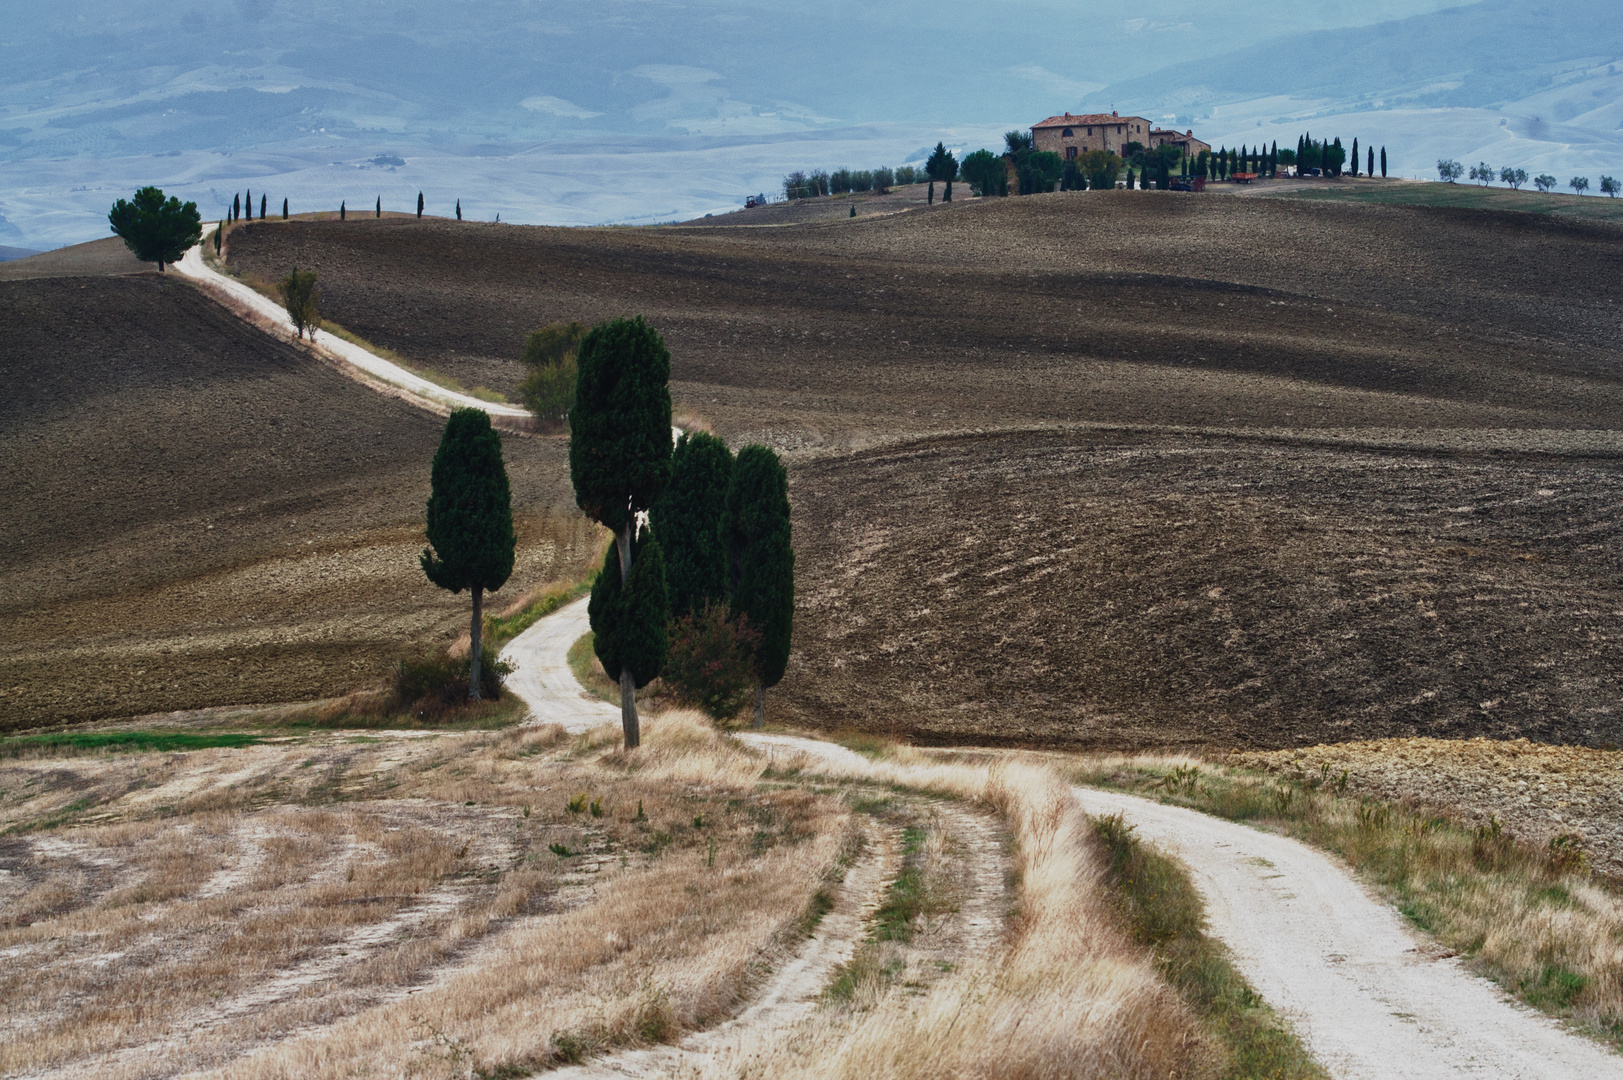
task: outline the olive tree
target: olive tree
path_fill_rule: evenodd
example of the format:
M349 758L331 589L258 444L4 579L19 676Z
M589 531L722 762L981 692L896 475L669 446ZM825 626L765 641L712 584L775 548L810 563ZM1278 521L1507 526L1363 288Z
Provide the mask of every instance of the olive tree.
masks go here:
M320 326L320 295L317 283L317 274L313 271L299 271L295 266L288 276L276 284L290 318L296 328L296 336L303 337L307 332L312 341L315 332Z

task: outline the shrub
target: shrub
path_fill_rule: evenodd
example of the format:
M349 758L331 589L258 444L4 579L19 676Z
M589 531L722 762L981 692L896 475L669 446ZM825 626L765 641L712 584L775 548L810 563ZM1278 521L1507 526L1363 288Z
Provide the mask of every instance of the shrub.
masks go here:
M531 373L520 383L519 399L541 420L564 421L574 405L578 372L576 354L588 328L578 321L552 323L527 335L522 360L531 367Z
M466 659L455 659L444 653L433 653L422 656L397 660L395 668L394 692L400 705L405 706L424 704L455 706L467 700L469 685L469 665ZM494 700L500 697L505 678L514 670L512 665L499 659L491 648L482 648L480 680L482 698Z
M317 274L312 271L299 271L295 266L288 277L279 281L277 287L298 336L303 337L307 332L313 341L314 332L321 326L320 305L320 293L317 283Z
M896 181L894 172L887 167L882 167L873 171L872 176L873 189L880 194L887 193L890 188Z
M679 703L700 708L716 720L727 720L737 716L749 700L755 680L751 659L761 640L761 634L749 625L747 617L731 618L726 604L709 603L700 611L674 621L669 634L669 647L662 676L666 689Z
M894 182L898 185L909 185L918 182L921 178L917 169L911 165L901 165L894 171Z

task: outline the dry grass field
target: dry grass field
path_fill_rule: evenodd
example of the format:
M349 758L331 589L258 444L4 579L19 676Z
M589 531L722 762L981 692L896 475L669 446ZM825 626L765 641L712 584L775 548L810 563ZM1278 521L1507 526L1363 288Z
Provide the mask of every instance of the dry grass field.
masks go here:
M773 1075L986 1075L986 1047L999 1047L999 1077L1218 1076L1225 1053L1117 924L1101 887L1101 854L1058 773L1031 763L942 764L913 753L840 765L753 754L689 715L653 717L640 751L617 751L613 731L570 739L552 727L494 733L302 737L192 753L40 754L0 766L4 877L0 879L0 983L6 995L0 1070L34 1076L168 1077L519 1076L627 1047L668 1045L733 1015L833 913L859 948L829 982L797 989L813 1004L789 1037L760 1045L746 1024L736 1054L705 1059L727 1075L758 1075L765 1054ZM859 880L883 896L861 903Z
M541 229L437 222L261 223L233 232L230 261L265 276L296 262L319 270L334 318L366 338L467 381L510 390L523 332L546 321L644 312L667 336L677 407L736 443L760 439L789 453L800 558L796 658L772 708L791 722L882 731L916 738L1108 746L1291 746L1373 736L1518 737L1602 746L1623 743L1616 696L1619 409L1615 300L1608 285L1623 268L1617 225L1470 209L1124 192L960 202L849 219L773 208L661 229Z
M306 355L250 329L173 274L0 281L0 324L8 328L4 367L8 390L0 403L0 640L0 730L236 703L298 700L338 695L384 681L396 656L450 640L466 627L466 601L431 586L416 567L431 459L444 421L358 385ZM596 550L597 536L573 508L561 440L507 436L505 445L521 536L518 569L494 606L551 578L574 579Z

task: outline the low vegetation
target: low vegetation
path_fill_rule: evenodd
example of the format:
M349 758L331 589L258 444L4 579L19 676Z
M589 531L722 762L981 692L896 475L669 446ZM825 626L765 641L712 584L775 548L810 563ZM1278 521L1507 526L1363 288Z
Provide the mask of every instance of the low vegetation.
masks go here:
M1322 1080L1326 1075L1300 1042L1234 968L1223 945L1204 932L1204 905L1185 868L1139 839L1119 815L1093 819L1093 830L1107 861L1107 881L1116 898L1119 914L1134 941L1152 950L1159 970L1205 1022L1223 1052L1213 1076L1233 1079Z
M1511 838L1496 820L1472 828L1448 816L1407 804L1362 798L1347 791L1348 775L1329 771L1280 777L1188 760L1127 758L1099 760L1077 772L1082 782L1134 791L1230 819L1279 830L1339 855L1378 887L1407 918L1531 1005L1623 1046L1623 898L1614 885L1591 875L1582 844L1572 835L1557 835L1541 845Z
M102 752L179 752L226 747L236 748L254 745L262 740L262 735L237 732L203 732L156 730L132 731L71 731L0 738L0 759L91 754Z

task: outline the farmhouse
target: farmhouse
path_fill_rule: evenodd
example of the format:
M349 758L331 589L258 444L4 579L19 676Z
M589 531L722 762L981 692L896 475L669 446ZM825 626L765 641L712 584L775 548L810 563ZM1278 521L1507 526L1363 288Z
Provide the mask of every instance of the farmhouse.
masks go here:
M1128 143L1136 142L1147 148L1168 144L1177 144L1191 157L1210 150L1210 145L1194 138L1191 131L1182 133L1157 129L1148 119L1138 116L1122 116L1113 111L1109 114L1061 114L1050 117L1031 127L1034 150L1055 152L1068 161L1090 150L1103 150L1121 154Z

